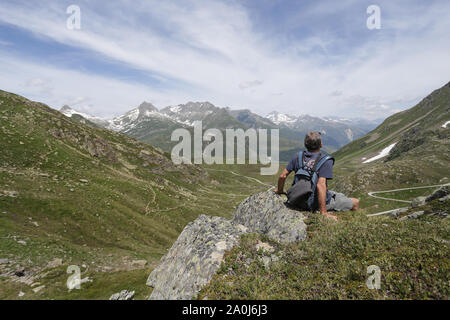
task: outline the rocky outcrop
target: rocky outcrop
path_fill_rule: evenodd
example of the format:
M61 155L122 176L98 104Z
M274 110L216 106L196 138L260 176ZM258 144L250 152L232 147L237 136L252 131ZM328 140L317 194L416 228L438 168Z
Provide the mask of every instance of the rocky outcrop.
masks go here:
M409 219L417 219L423 215L424 215L425 212L423 211L417 211L407 215L400 218L401 221Z
M252 195L241 203L236 210L232 222L244 225L249 229L249 232L263 233L276 240L283 243L299 241L306 239L306 226L304 222L305 217L301 212L288 208L281 197L276 195L273 192L269 191Z
M241 234L246 231L244 226L236 226L228 220L224 218L201 215L197 219L186 226L168 253L163 257L161 262L157 268L151 273L146 284L154 288L150 298L159 300L164 299L191 299L204 285L208 283L212 276L219 269L225 250L231 249L238 241Z
M429 202L434 200L443 198L449 195L450 193L450 189L448 185L446 185L436 190L430 195L425 199L425 202Z
M285 205L283 199L271 191L267 191L253 195L242 202L236 210L232 221L224 218L201 215L197 219L186 226L172 247L162 259L158 267L153 270L147 281L147 285L153 287L153 291L149 298L153 300L169 299L174 300L191 299L197 295L201 288L209 282L220 267L225 251L229 250L238 243L240 236L245 233L264 233L275 240L286 243L306 239L306 224L302 221L306 218L301 212L290 209Z
M445 185L436 190L430 195L426 197L424 196L420 196L413 199L411 203L411 207L413 207L413 208L422 206L431 201L438 199L442 201L445 201L448 197L450 193L450 189L448 185Z

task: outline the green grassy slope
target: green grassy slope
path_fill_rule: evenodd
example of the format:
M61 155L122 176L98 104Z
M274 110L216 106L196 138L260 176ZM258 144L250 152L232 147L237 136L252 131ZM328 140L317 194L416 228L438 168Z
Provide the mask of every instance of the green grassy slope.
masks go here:
M225 260L212 282L201 291L198 298L219 299L448 299L450 292L448 277L450 270L450 251L448 247L450 236L449 219L427 215L423 216L419 219L410 219L403 221L387 217L367 218L365 209L358 213L339 213L340 220L337 224L319 215L312 215L307 219L308 231L308 239L297 243L284 245L258 235L248 235L242 238L240 244L227 253ZM380 268L380 289L369 289L365 284L370 275L366 269L374 264ZM445 203L435 201L423 209L428 213L437 212L448 212L449 200ZM256 246L259 241L269 243L273 248L273 252L257 250ZM272 261L266 266L265 260Z
M103 129L93 128L68 118L46 106L0 90L0 221L0 259L9 259L9 264L0 264L0 298L17 298L19 291L25 292L24 298L109 298L113 290L137 289L139 299L149 294L150 289L145 287L145 278L159 259L167 250L187 223L193 220L200 214L230 216L234 207L250 193L268 188L251 180L224 172L204 169L198 166L174 166L167 154L132 138ZM94 282L83 285L83 290L66 291L65 282L68 276L64 269L71 264L80 266L84 276L90 276ZM47 286L35 294L30 284L22 283L31 276L31 282ZM57 257L63 259L63 266L53 269L46 265ZM136 260L148 260L144 268L132 264ZM16 277L11 274L24 268L26 277ZM132 288L135 283L141 284L136 288Z
M449 167L450 155L448 151L450 147L450 127L445 128L441 127L445 122L450 120L450 82L425 98L416 106L408 110L395 114L387 119L378 127L365 136L350 143L333 154L336 158L335 173L338 178L331 185L342 192L362 194L367 191L373 191L419 185L446 183L450 177ZM363 163L363 158L368 159L376 155L383 149L393 143L397 143L387 157L368 163Z
M401 136L413 128L424 130L438 130L444 123L450 119L450 82L441 88L436 90L422 100L419 104L412 108L395 114L386 119L382 124L372 131L364 136L348 144L340 149L334 154L337 158L345 160L349 159L354 161L359 157L365 157L369 158L372 152L374 156L379 150L393 142L398 141Z

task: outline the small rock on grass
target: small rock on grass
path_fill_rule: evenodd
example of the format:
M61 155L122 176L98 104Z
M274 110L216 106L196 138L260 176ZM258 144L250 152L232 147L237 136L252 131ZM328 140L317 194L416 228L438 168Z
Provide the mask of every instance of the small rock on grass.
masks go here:
M426 201L427 198L422 196L421 197L417 197L412 200L411 205L413 208L416 207L425 205Z
M404 208L400 209L397 209L393 211L389 214L391 217L395 217L394 218L399 216L400 214L405 212L408 211L409 208Z
M110 300L132 300L134 296L135 292L136 291L132 291L122 290L121 292L113 294L109 299Z
M424 214L424 211L416 211L418 212L414 212L408 215L401 218L399 219L401 220L412 219L416 219L418 218Z
M275 249L268 243L260 241L257 241L259 242L255 245L255 249L258 250L262 249L264 251L269 252L273 252Z
M49 263L48 261L47 268L54 268L58 267L62 265L63 261L61 258L56 258L51 261Z
M45 285L41 285L41 286L34 288L33 291L34 293L38 293L40 291L45 288Z
M268 256L261 257L260 259L264 265L266 269L269 269L271 264L275 262L279 261L279 257L274 254L273 253L270 257Z
M131 264L133 266L140 267L144 268L147 263L147 261L145 260L133 260Z

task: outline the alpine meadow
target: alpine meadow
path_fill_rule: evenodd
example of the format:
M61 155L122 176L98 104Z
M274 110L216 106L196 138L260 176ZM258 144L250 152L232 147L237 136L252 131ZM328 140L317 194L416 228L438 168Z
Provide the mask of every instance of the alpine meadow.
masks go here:
M0 301L20 317L25 310L36 314L87 317L93 310L115 314L140 306L171 319L228 318L232 317L274 319L310 308L316 315L354 313L354 306L365 304L365 310L380 311L387 305L413 313L429 300L435 305L447 303L450 295L450 49L450 3L437 0L424 1L298 0L185 0L55 1L0 1ZM146 300L115 302L100 306L102 300ZM97 307L86 310L86 300ZM59 302L64 312L55 311Z

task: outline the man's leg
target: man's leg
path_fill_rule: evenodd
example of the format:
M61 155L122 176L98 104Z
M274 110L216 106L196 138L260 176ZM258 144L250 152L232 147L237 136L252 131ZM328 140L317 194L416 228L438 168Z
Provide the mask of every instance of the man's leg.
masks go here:
M355 211L359 209L359 199L355 198L349 198L352 200L353 204L353 206L351 210Z
M356 199L349 198L344 195L345 194L335 192L330 190L330 193L333 195L329 204L327 204L327 210L340 211L341 211L358 210L353 208L359 208L359 201ZM357 201L352 201L355 200Z

